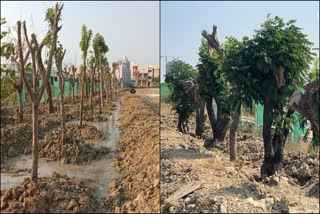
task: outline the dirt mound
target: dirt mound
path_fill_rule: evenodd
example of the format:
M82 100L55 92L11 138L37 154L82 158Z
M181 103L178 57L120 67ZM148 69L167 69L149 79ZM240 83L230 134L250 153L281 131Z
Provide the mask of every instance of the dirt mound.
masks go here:
M66 126L66 134L73 138L75 137L83 139L101 139L103 136L101 132L95 126L89 125L84 125L80 127L79 125L70 124Z
M22 184L11 188L5 191L1 192L1 212L22 213L77 213L82 212L89 213L98 211L99 205L95 199L94 194L94 189L88 186L88 182L86 180L82 180L75 178L71 178L54 172L51 177L47 177L39 178L38 184L33 183L29 178L26 178Z
M122 177L110 186L113 194L118 200L113 211L116 212L159 212L159 186L160 188L159 179L159 118L158 114L154 111L149 103L139 96L133 96L127 93L122 95L120 100L121 104L121 137L118 143L120 151L115 158L115 164L119 169ZM107 204L111 204L110 197L106 202Z
M31 151L32 137L32 129L29 125L25 124L18 124L18 125L3 127L5 128L1 128L1 160L2 160L9 157L13 157L19 154L26 153L30 153Z
M86 143L83 139L78 137L77 134L85 136L93 136L86 133L90 133L90 129L91 130L97 131L91 127L88 129L84 128L78 133L74 131L75 127L72 125L67 127L66 142L61 145L61 130L56 130L51 133L47 135L45 139L39 142L39 152L40 156L45 157L51 158L55 160L59 160L65 164L85 164L90 162L101 157L101 154L105 154L109 152L109 149L105 147L96 148L93 144ZM86 132L82 132L83 130Z
M246 213L250 212L257 213L319 213L319 156L287 149L284 150L284 170L276 175L264 178L260 178L260 170L263 159L263 141L259 136L249 132L252 127L250 123L240 131L237 141L237 161L229 161L228 133L225 142L216 142L212 148L205 148L204 143L205 139L199 139L187 134L182 134L175 129L176 119L170 110L171 106L167 104L161 104L161 194L160 203L162 212L177 213ZM207 122L205 131L207 138L211 137L210 127ZM198 187L194 190L189 186Z

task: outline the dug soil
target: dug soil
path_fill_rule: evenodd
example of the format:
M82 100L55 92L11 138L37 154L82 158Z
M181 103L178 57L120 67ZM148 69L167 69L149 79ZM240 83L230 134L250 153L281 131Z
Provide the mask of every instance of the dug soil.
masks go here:
M112 192L112 196L106 200L107 205L113 203L113 212L142 212L147 213L160 211L160 202L159 163L160 165L159 152L160 147L159 142L159 95L159 89L138 89L135 95L127 91L123 91L120 98L121 108L121 133L119 142L117 144L119 151L114 159L114 164L120 171L120 178L111 184L110 188Z
M319 213L319 154L292 150L285 148L283 172L268 178L260 178L260 170L263 154L263 140L246 127L241 126L237 139L238 151L237 161L229 162L228 136L224 142L216 143L213 148L206 149L204 145L211 131L207 121L205 134L202 139L197 138L192 134L182 134L176 130L177 117L172 113L170 104L161 103L161 196L160 200L161 206L161 212L180 213L224 213L229 212L242 213L269 213L273 212L294 213ZM194 132L194 123L191 123L190 132Z

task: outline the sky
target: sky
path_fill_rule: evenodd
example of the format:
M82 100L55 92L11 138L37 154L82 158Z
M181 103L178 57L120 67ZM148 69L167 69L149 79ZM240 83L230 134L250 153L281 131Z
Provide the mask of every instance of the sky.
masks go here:
M178 58L194 66L198 63L198 49L201 43L201 31L206 29L208 33L211 33L213 24L217 25L218 29L218 38L220 42L224 42L226 36L233 36L240 39L244 36L248 36L252 38L255 29L259 29L262 22L266 20L268 12L273 16L278 16L282 18L286 21L293 19L297 20L296 24L303 29L302 31L308 35L308 39L314 43L314 47L319 48L319 2L275 1L227 2L161 2L161 56L167 56L168 62L174 58ZM161 82L164 82L165 66L166 61L165 57L161 57Z
M60 41L67 50L64 63L69 64L74 64L78 66L82 63L82 54L79 45L81 34L81 26L84 24L93 31L93 37L98 32L103 35L109 48L107 55L110 64L126 55L130 61L143 67L152 64L159 64L159 2L94 2L75 1L71 2L64 2L64 7L62 13L62 28L58 35ZM28 34L34 33L37 35L38 41L42 39L48 28L47 24L44 20L46 10L55 4L55 2L46 1L36 2L9 2L1 1L1 17L5 17L9 26L14 26L18 20L26 20L27 26Z

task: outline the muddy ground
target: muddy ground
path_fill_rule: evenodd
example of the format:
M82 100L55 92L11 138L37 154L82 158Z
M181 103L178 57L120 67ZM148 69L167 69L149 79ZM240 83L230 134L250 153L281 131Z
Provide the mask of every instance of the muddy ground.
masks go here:
M121 177L110 185L113 196L106 200L106 203L113 204L113 212L141 212L146 213L155 212L159 212L159 197L160 192L159 173L159 163L160 165L159 152L160 147L159 140L159 89L138 89L135 95L129 93L129 91L124 91L121 96L120 102L121 106L121 133L119 142L117 144L119 151L115 157L114 164L120 171Z
M228 136L224 142L217 143L215 147L209 150L204 147L204 141L212 135L207 121L204 139L195 138L193 134L182 134L176 130L176 117L171 111L171 106L166 103L161 103L161 194L160 198L161 206L161 212L180 213L224 213L228 212L241 213L268 213L272 212L293 213L319 213L319 153L307 153L306 145L302 143L298 146L287 143L285 150L283 172L275 176L262 179L260 177L260 170L263 154L263 140L249 125L239 127L241 131L238 135L238 157L236 161L230 163L228 152ZM191 126L190 132L194 132L194 126Z

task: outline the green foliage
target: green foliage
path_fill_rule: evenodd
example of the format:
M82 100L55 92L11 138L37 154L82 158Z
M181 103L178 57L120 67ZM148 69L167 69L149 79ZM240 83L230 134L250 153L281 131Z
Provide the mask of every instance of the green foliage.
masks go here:
M211 56L208 50L208 44L206 40L202 39L201 45L199 49L199 62L196 67L197 67L199 74L198 82L199 88L199 94L203 99L214 98L219 102L219 111L226 113L229 113L231 108L230 96L231 94L231 87L228 80L225 72L223 72L222 66L223 60L214 49Z
M166 74L165 81L170 91L169 101L172 105L172 109L181 117L182 121L186 121L194 110L193 104L191 103L190 98L185 85L185 81L190 78L194 78L196 75L196 70L190 65L180 60L174 60L172 64L170 69L170 73Z
M93 49L96 56L102 56L109 51L109 49L105 42L104 38L101 34L97 33L94 38L93 41Z
M87 27L84 25L82 25L81 32L81 40L79 46L80 44L80 48L83 53L82 57L83 57L84 60L86 60L88 49L90 45L90 41L92 36L92 30L87 30Z

